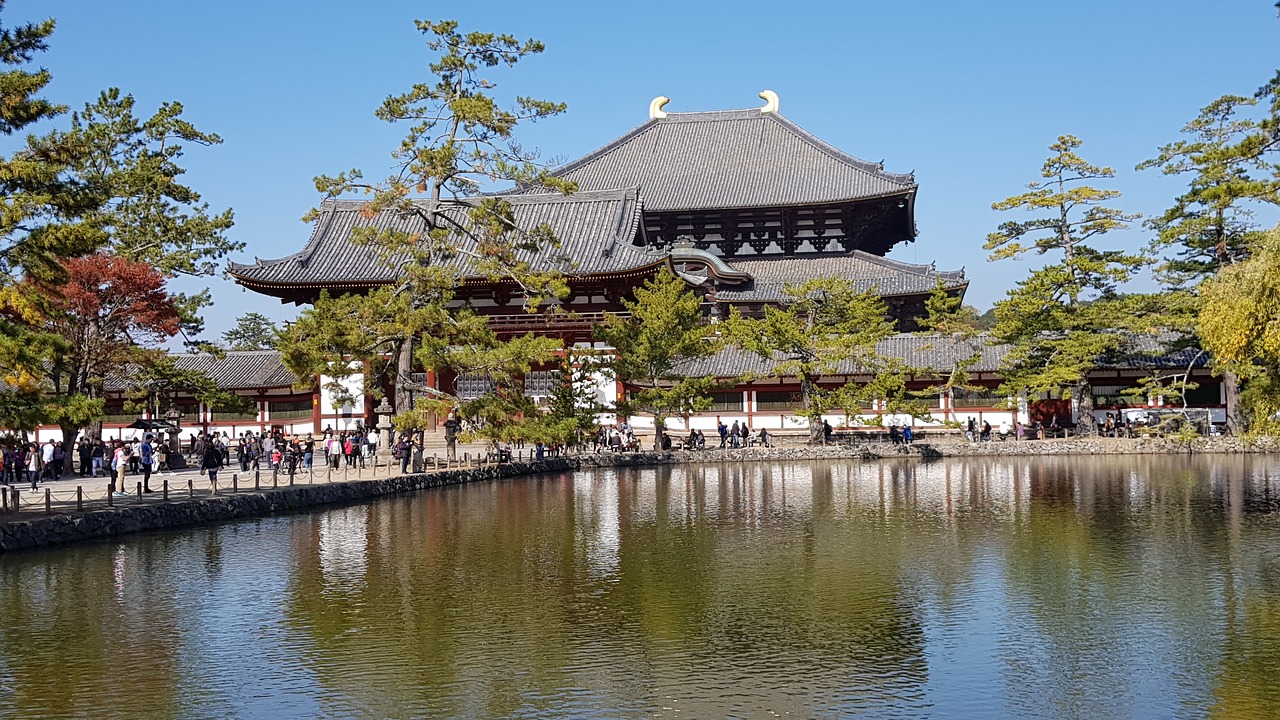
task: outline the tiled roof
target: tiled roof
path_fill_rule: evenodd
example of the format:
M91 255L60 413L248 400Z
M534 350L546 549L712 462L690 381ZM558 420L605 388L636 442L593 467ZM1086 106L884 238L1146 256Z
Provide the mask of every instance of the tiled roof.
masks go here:
M287 387L296 382L296 376L283 366L279 351L240 351L226 353L221 359L205 353L176 353L169 355L180 369L199 371L207 375L222 389L249 389ZM108 378L104 388L109 391L120 391L126 389L126 385L118 378Z
M567 196L556 194L509 196L518 226L529 228L548 223L563 248L537 253L521 251L523 259L542 269L556 268L578 274L612 272L651 265L663 259L631 245L640 221L641 202L635 189L581 192ZM370 220L361 215L362 200L326 200L310 240L299 253L275 260L259 260L254 264L229 263L229 271L242 285L301 285L380 284L392 282L399 274L382 261L374 248L351 243L352 229L365 226L422 233L424 227L417 215L385 211ZM463 222L467 204L452 204L450 214ZM471 241L462 241L464 249ZM452 263L465 262L456 258Z
M984 334L968 340L955 341L944 335L903 333L891 336L880 342L877 349L880 355L899 359L916 368L948 372L959 362L970 357L976 352L979 356L975 363L967 367L970 372L998 372L1002 361L1010 347L993 342L990 335ZM1101 369L1172 369L1207 366L1208 355L1193 348L1169 350L1167 344L1174 339L1167 333L1158 336L1133 334L1127 337L1124 346L1126 351L1137 354L1118 360L1103 360L1097 365ZM681 372L690 377L735 377L748 374L767 375L776 363L763 360L758 355L733 348L726 348L716 355L691 361L680 368ZM851 363L837 369L837 374L857 375L858 369Z
M557 176L577 182L581 190L600 190L622 187L640 187L647 211L731 209L825 204L914 193L917 186L912 175L886 172L881 164L861 160L832 147L775 112L764 113L757 109L727 111L676 113L650 120L588 155L556 169Z
M726 287L717 291L717 298L724 301L745 302L779 302L785 299L783 288L785 284L799 283L816 277L841 277L854 280L859 290L868 290L874 287L881 296L930 293L940 279L947 289L967 287L963 271L939 271L931 265L910 264L854 250L848 255L749 260L739 259L728 260L732 266L751 275L753 280L734 287Z

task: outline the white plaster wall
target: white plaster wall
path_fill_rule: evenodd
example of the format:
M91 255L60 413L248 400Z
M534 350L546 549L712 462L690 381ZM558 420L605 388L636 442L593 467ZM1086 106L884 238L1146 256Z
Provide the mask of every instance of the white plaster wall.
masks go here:
M357 414L363 412L364 402L363 386L364 380L363 373L356 373L336 381L340 386L355 399L351 403L335 404L335 391L328 389L335 381L333 377L324 375L320 376L320 391L321 413L326 415L333 414ZM348 366L352 369L362 367L359 362L352 362Z

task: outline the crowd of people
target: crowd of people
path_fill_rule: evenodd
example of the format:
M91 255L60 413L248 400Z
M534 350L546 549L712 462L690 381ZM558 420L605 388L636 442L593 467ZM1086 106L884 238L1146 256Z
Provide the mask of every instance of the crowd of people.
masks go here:
M141 438L108 440L84 437L77 440L69 453L62 441L49 439L42 443L11 443L0 446L0 477L6 485L29 484L31 491L38 490L41 483L58 480L65 476L92 477L107 477L112 478L116 494L126 494L125 479L127 475L141 474L143 478L143 492L152 492L150 481L152 473L167 469L167 453L164 444L156 442L155 435L147 434Z

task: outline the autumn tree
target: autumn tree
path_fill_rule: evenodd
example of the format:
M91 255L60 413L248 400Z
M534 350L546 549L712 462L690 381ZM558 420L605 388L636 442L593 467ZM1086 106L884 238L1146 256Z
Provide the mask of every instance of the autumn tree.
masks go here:
M233 351L261 351L278 349L280 330L277 323L266 316L255 312L249 312L237 318L236 325L222 334L222 342L226 349Z
M570 193L575 187L552 176L535 153L521 146L513 134L518 126L562 113L566 105L517 95L511 107L503 107L493 94L497 84L486 75L500 66L510 67L544 49L542 42L489 33L460 33L455 21L417 21L417 27L437 57L428 67L432 79L386 99L376 112L378 119L406 127L406 135L392 155L395 165L389 178L367 181L359 170L315 178L317 188L327 199L355 193L369 197L361 214L371 222L352 231L352 242L371 248L397 275L391 285L360 296L323 297L290 326L281 343L286 364L301 377L350 376L364 362L374 369L369 379L392 375L398 426L422 422L408 405L411 390L427 397L421 407L437 413L459 404L461 398L412 384L411 368L417 366L468 373L485 373L493 388L514 402L518 389L502 385L519 378L532 363L551 358L560 343L530 334L508 340L486 331L483 319L466 310L455 292L466 276L513 283L529 312L568 292L562 276L538 260L559 244L547 224L522 226L504 197L479 195L490 182L511 181L527 187ZM475 411L490 414L510 403L492 406L471 405ZM372 222L376 218L390 218L396 222Z
M636 289L634 300L622 300L627 314L607 314L605 322L595 328L596 337L616 351L609 364L609 372L626 386L626 396L617 403L616 411L623 416L647 415L653 418L655 430L654 450L662 450L666 419L684 416L709 407L717 380L713 377L689 377L679 367L693 360L715 354L719 348L700 308L701 300L679 276L664 268Z
M1246 259L1222 268L1201 285L1202 302L1199 310L1197 331L1206 349L1212 354L1216 366L1231 372L1246 382L1240 400L1247 412L1251 432L1280 433L1280 227L1251 240Z
M71 116L69 136L88 149L71 167L76 176L102 190L105 201L87 219L106 234L111 254L125 259L147 263L169 279L180 277L211 277L221 272L221 259L245 246L226 235L234 221L230 208L214 213L196 190L180 181L186 170L179 163L189 147L211 147L223 142L218 135L199 130L182 116L183 106L177 102L165 102L149 117L136 117L134 97L111 87ZM170 295L183 316L182 328L191 344L203 329L203 313L212 303L208 290L189 295L175 293Z
M1158 233L1153 245L1157 252L1172 251L1158 266L1158 276L1167 289L1169 305L1165 321L1169 330L1179 333L1181 345L1198 345L1194 332L1199 310L1199 285L1228 266L1246 259L1252 241L1261 235L1251 212L1258 207L1280 204L1280 169L1270 155L1275 142L1260 120L1247 114L1259 104L1259 99L1226 94L1208 105L1182 129L1186 139L1162 146L1157 156L1138 165L1138 169L1156 168L1167 174L1188 177L1188 189L1175 199L1173 206L1146 224ZM1225 366L1217 368L1223 378L1228 428L1240 432L1239 383L1236 374Z
M52 307L44 326L62 340L65 350L55 360L49 373L53 398L49 403L49 417L61 426L64 438L75 438L94 420L102 416L103 383L111 375L124 375L151 362L154 355L163 353L159 346L179 332L181 318L176 304L165 288L166 277L148 264L99 253L66 261L67 281L56 287L42 288L51 298Z
M894 333L895 325L875 288L860 290L850 279L827 277L784 286L781 306L766 306L762 318L746 317L735 308L722 329L728 343L760 357L770 367L769 376L781 378L799 378L801 389L801 416L807 420L812 444L823 441L823 416L835 409L853 414L868 401L892 398L891 412L914 410L917 403L908 402L905 395L905 365L901 360L880 355L877 345ZM869 382L849 382L834 388L820 384L824 377L855 374L867 377Z
M1091 164L1075 153L1082 141L1066 134L1049 147L1053 153L1042 166L1041 179L1028 184L1028 191L993 204L993 209L1001 211L1021 210L1035 215L1032 219L1005 221L989 236L984 246L993 261L1017 258L1032 253L1052 260L1020 282L995 307L996 323L992 337L1010 346L1002 364L1002 392L1011 396L1066 389L1076 401L1081 425L1087 433L1093 430L1093 403L1087 375L1102 357L1120 352L1125 330L1134 329L1138 316L1116 290L1148 262L1141 254L1098 248L1098 241L1108 232L1128 227L1127 223L1138 217L1104 205L1120 196L1119 191L1096 188L1090 183L1114 177L1114 169Z

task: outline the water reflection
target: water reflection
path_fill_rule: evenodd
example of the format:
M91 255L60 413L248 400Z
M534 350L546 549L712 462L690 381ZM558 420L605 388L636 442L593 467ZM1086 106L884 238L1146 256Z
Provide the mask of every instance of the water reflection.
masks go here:
M1181 717L1268 718L1280 715L1280 545L1276 526L1277 462L1258 458L1113 457L700 466L558 475L443 489L333 510L0 558L0 601L9 612L0 629L0 715L27 717L764 717Z

